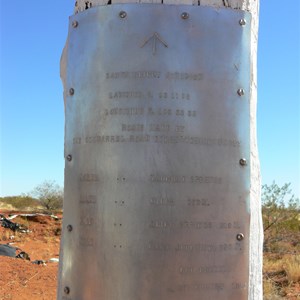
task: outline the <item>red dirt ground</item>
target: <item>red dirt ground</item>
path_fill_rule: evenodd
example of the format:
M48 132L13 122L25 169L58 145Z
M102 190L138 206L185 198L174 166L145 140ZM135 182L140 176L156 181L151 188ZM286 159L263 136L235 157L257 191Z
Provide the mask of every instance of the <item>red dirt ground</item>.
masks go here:
M59 249L61 225L61 214L59 220L54 219L49 216L39 216L32 219L17 217L11 221L26 225L30 231L29 233L14 232L6 228L0 227L0 243L5 244L9 243L13 246L19 248L30 256L31 261L26 260L0 256L0 299L27 300L52 300L56 299L57 278L58 266L58 262L47 262L52 258L59 258ZM39 265L31 263L35 260L42 260L47 261L45 265Z

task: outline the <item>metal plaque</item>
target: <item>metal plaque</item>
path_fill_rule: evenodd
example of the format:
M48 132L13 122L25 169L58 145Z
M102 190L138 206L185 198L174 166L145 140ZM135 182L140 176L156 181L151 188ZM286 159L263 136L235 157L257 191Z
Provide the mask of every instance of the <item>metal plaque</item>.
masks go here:
M126 4L94 7L71 17L67 50L65 156L65 196L58 299L73 300L183 300L202 300L217 299L248 300L249 260L249 243L250 133L249 101L250 87L250 41L251 15L244 11L180 5L176 6Z

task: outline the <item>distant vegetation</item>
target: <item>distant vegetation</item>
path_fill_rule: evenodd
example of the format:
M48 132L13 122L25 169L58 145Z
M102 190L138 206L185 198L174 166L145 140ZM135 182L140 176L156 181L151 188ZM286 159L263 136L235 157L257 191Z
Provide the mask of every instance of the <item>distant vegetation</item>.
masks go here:
M39 200L41 204L45 207L45 209L50 211L62 209L63 205L63 188L58 185L55 181L44 181L44 182L35 187L31 194L33 196Z
M264 185L262 188L262 209L264 228L264 300L285 299L299 299L300 291L300 206L299 199L295 198L290 188L290 184L285 184L280 187L274 182L270 185Z
M7 197L0 197L0 208L5 209L7 208L8 209L10 208L18 210L26 210L29 208L33 209L37 208L41 206L41 203L36 199L29 196L11 196Z
M55 181L45 181L38 185L27 195L14 196L4 197L0 197L0 209L13 210L23 210L27 211L30 210L32 211L37 210L52 211L61 210L63 205L63 188L58 185Z

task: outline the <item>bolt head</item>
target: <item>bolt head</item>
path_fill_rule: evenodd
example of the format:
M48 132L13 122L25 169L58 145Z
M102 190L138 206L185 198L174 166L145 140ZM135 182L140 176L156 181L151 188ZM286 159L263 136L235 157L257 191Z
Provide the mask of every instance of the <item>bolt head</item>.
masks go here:
M72 27L74 28L78 27L78 20L77 22L76 20L72 22Z
M241 89L241 88L237 90L237 94L240 96L243 96L245 93L244 89Z
M238 241L242 241L244 238L244 234L242 233L238 233L236 237L236 238Z
M127 14L125 11L122 11L119 13L119 17L122 18L126 18Z
M70 288L66 286L65 288L64 286L64 292L65 294L69 294L70 292Z
M184 19L188 19L189 18L189 14L187 12L183 12L181 15L181 18Z
M72 88L70 88L69 91L69 95L73 96L75 92L76 91Z
M67 229L70 233L73 229L73 226L69 224L68 226L67 224Z
M239 23L241 26L245 26L246 24L246 20L245 19L241 19L240 18Z
M66 155L68 156L66 157L68 161L72 161L72 155L68 154L70 155Z
M242 158L242 160L241 158L239 162L241 166L246 166L247 164L247 160L244 158Z

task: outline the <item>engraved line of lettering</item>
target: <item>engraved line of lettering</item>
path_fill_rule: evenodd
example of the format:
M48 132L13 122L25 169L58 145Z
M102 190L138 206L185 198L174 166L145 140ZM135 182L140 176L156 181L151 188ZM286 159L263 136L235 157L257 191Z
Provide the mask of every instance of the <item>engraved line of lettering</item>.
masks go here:
M73 144L90 144L113 143L118 143L147 142L167 144L187 144L203 146L211 147L215 146L222 147L230 147L237 148L241 146L241 142L237 140L222 139L206 138L202 137L186 136L168 136L162 135L158 136L146 135L95 135L93 136L88 136L84 138L80 139L80 143L78 143L79 139L78 137L73 139Z
M196 252L194 253L203 252L226 252L239 251L243 250L240 246L239 244L226 244L228 243L220 244L205 244L197 243L195 244L177 244L175 247L175 251L178 252Z
M159 79L161 76L161 72L159 71L137 71L129 72L131 71L126 71L124 72L110 72L106 73L106 79Z
M166 77L164 78L171 80L187 80L198 81L203 80L204 76L204 74L202 73L196 73L172 72L167 72Z
M219 292L223 290L225 285L223 284L225 283L195 283L193 284L182 284L178 286L177 290L180 292L192 291L205 290L215 290Z
M204 207L210 206L209 200L204 198L201 199L189 198L187 200L187 205L190 206L206 206Z
M95 242L94 238L84 237L79 237L79 245L85 247L91 247L95 246Z
M171 228L188 229L194 229L209 230L213 228L213 224L212 222L198 221L183 221L175 222L160 220L155 220L157 221L152 220L149 225L149 228L156 229L167 229Z
M99 180L99 178L97 174L85 173L81 173L79 179L80 177L80 181L85 182L98 182Z
M158 92L158 93L150 91L112 91L108 93L108 98L111 99L115 100L124 99L128 100L128 99L149 100L178 100L182 100L187 101L191 99L190 93L186 92Z
M174 206L175 204L174 199L170 198L153 197L150 200L150 204L156 206Z
M224 265L219 266L213 265L215 266L201 266L197 267L189 266L183 266L179 267L179 273L183 275L195 274L210 273L226 273L230 272L230 268L228 266L224 266Z
M162 75L160 71L148 70L144 70L146 71L125 71L109 72L105 73L105 78L110 80L119 79L159 79L163 76ZM195 81L199 81L204 79L204 74L202 73L196 73L169 71L164 76L165 79L170 80L176 80Z
M166 183L187 183L208 184L222 184L222 179L221 177L209 176L192 176L172 175L155 175L151 174L149 178L151 182Z
M172 252L174 251L180 253L189 253L187 254L194 253L202 253L227 252L234 252L238 251L239 253L242 249L238 246L239 245L223 243L225 244L203 244L199 243L195 244L178 244L173 246L173 245L168 244L161 242L151 241L146 245L146 249L147 249L151 251L161 251Z
M97 196L95 195L82 195L80 198L80 203L87 204L95 204L97 201Z

